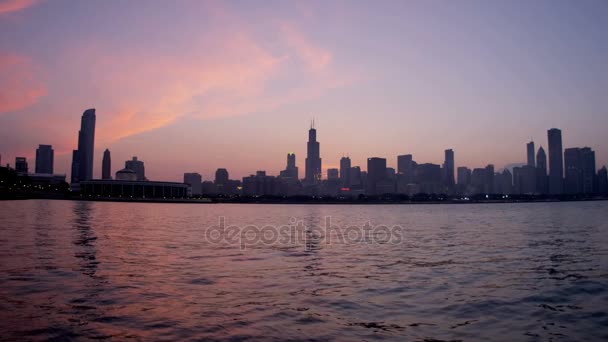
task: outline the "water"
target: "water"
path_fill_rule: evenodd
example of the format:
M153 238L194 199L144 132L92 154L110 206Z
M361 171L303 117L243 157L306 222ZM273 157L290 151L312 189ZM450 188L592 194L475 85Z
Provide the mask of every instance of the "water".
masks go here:
M220 340L282 340L543 341L608 340L608 202L463 205L219 205L108 203L32 200L0 202L0 330L4 339L33 340L49 339ZM244 244L210 241L210 227L217 226L220 215L227 225L283 225L302 220L307 229L303 243ZM322 227L327 216L336 227L360 226L368 221L373 225L402 225L401 241L329 241L330 234L314 228Z

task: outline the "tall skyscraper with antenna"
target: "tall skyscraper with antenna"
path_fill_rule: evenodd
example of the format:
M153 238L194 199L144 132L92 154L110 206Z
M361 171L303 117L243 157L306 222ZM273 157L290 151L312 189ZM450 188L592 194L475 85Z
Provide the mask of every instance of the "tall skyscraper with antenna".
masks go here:
M315 184L321 180L321 174L322 162L320 156L320 145L317 139L314 118L311 122L311 126L309 130L309 137L307 145L307 156L305 162L305 179L306 183L311 184Z

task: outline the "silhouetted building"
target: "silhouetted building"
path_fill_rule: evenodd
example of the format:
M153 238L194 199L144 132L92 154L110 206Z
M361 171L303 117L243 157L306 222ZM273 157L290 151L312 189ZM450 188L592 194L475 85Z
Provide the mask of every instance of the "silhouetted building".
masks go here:
M564 183L565 187L565 193L572 194L583 193L590 194L595 192L596 178L595 172L596 168L595 163L595 153L590 147L585 147L583 148L571 148L565 149L564 155L565 167L565 179Z
M396 178L396 172L394 168L389 167L388 166L386 170L387 172L387 179L391 181L392 182L394 182Z
M445 185L449 191L453 191L455 184L454 173L455 169L454 162L454 151L451 149L447 149L445 152L444 168L445 176Z
M215 186L214 182L210 181L203 181L201 186L202 188L202 194L208 195L212 195L217 194L216 186Z
M125 161L125 168L133 171L136 173L138 182L139 181L143 181L147 180L145 176L145 171L144 162L140 160L135 156L134 157L133 155L132 160Z
M414 179L414 163L413 158L411 154L401 155L397 157L397 173L403 176L403 183L406 184L413 183Z
M224 168L219 168L216 170L213 191L214 192L207 192L206 189L203 189L203 193L215 194L224 195L235 195L240 192L239 187L241 186L241 182L238 180L233 180L229 179L229 175L228 171Z
M342 184L342 186L347 188L350 187L350 177L351 161L349 157L342 157L340 160L340 177Z
M73 173L71 179L73 183L85 180L91 180L93 177L93 173L95 129L95 124L96 120L95 109L87 109L83 114L81 120L81 126L78 138L78 148L77 153L73 153L72 167ZM75 156L79 159L74 159ZM77 169L76 175L74 173Z
M381 158L373 157L367 159L367 170L366 189L366 193L370 195L375 195L380 194L378 190L377 185L382 181L386 180L387 171L386 170L386 158Z
M124 169L117 171L116 174L115 179L118 181L128 181L133 182L138 181L138 177L136 172L128 168L124 168Z
M103 154L102 165L102 179L105 180L110 180L112 179L111 172L111 155L109 149L106 149Z
M193 196L198 196L202 194L202 176L198 173L193 173L184 173L184 183L189 185L190 187L190 194Z
M285 178L291 178L297 180L299 176L298 173L298 169L296 166L296 157L294 153L288 153L287 158L287 162L286 169L280 172L280 177Z
M469 168L465 167L458 167L457 170L457 186L458 192L462 194L466 193L469 186L471 182L471 171Z
M537 181L536 179L537 185L537 193L544 194L548 194L548 187L547 164L547 160L545 152L542 146L538 150L536 157L536 163Z
M247 177L243 177L243 194L247 196L274 196L279 195L281 187L280 185L280 181L278 178L271 176L267 176L265 171L257 171L255 175L251 175Z
M214 183L216 192L218 194L225 194L228 192L229 176L227 169L223 168L219 168L216 170Z
M29 172L27 160L25 157L16 157L15 162L15 172L17 172L19 174L26 174Z
M529 166L534 167L536 166L535 161L535 148L533 140L526 145L527 149L527 165Z
M40 145L36 151L36 155L35 174L53 174L54 162L54 152L51 145Z
M339 194L342 182L339 176L339 169L335 168L328 168L327 171L327 180L323 182L322 194L332 196L336 196Z
M183 183L163 182L139 181L118 179L118 173L123 171L126 173L130 173L134 176L137 176L132 170L126 169L117 172L117 180L93 180L80 182L80 191L82 196L87 197L117 198L150 199L180 199L188 196L188 185Z
M471 188L469 192L471 194L480 194L485 192L486 185L487 179L486 172L487 172L486 168L476 168L472 170L471 179Z
M597 185L598 190L597 192L604 195L608 195L608 171L605 165L597 172L597 181L598 187Z
M562 194L563 192L564 177L563 164L563 158L562 141L561 130L555 128L548 130L549 156L549 192L552 194Z
M61 175L45 173L38 173L34 174L29 174L28 176L31 182L31 185L40 188L44 190L67 190L69 187L65 180L66 180L66 175Z
M596 192L596 168L595 153L592 149L588 147L581 148L582 178L582 192L585 194L591 194Z
M339 170L335 168L329 168L331 169L327 169L327 178L332 180L336 180L339 179Z
M508 195L513 193L513 176L511 172L507 169L505 168L501 174L500 175L500 179L501 189L500 193L504 195Z
M517 194L534 194L537 188L536 181L537 175L535 167L528 165L520 167L515 167L513 170L513 179L514 187L513 191Z
M362 187L363 183L361 174L361 170L359 166L354 166L350 168L349 177L350 187L353 188L358 187Z
M484 185L484 189L486 194L490 194L494 193L494 165L489 163L486 167L486 180Z
M318 183L321 179L321 170L322 162L320 156L320 145L317 141L316 130L314 126L314 121L313 121L309 130L309 137L307 145L307 157L305 163L306 170L305 171L305 181L309 184L314 184Z
M564 150L565 175L564 184L564 192L569 194L573 194L582 193L582 163L581 152L579 148L568 148Z
M78 176L80 169L80 152L77 150L73 150L72 155L71 175L71 179L70 183L74 185L74 184L78 183Z
M419 187L419 191L423 193L432 194L437 194L443 192L442 181L442 175L441 166L436 164L427 163L417 165L415 172L415 177L414 181Z
M216 171L215 175L215 179L214 181L215 185L221 186L227 183L229 179L229 174L226 168L218 168Z

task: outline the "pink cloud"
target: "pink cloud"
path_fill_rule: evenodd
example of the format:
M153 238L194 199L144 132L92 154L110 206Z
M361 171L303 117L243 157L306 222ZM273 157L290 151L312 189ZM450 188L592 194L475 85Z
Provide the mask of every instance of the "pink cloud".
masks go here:
M41 97L46 95L47 91L43 82L37 78L36 68L29 58L13 54L0 54L0 113L20 110L34 103Z
M65 52L65 59L75 74L83 75L95 94L96 102L90 105L97 107L99 114L98 133L101 140L112 141L163 127L184 116L208 119L272 110L282 105L320 95L325 90L340 84L330 69L332 53L319 47L293 26L277 25L279 48L271 51L258 42L245 26L241 27L232 22L228 29L221 28L208 35L190 37L188 54L157 54L144 46L125 49L115 48L111 43L97 42L93 45L80 44ZM284 89L275 85L277 81L295 74L300 76L290 86Z
M0 0L0 15L3 14L20 11L29 7L33 6L39 2L38 0Z

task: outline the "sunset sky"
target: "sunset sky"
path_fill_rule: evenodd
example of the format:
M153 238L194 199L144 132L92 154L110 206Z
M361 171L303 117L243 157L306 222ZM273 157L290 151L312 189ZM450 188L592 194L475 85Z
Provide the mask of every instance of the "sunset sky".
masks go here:
M239 178L262 169L275 176L285 165L287 152L294 152L303 177L307 135L311 118L315 117L324 169L339 166L339 158L346 154L365 170L367 156L385 157L394 168L397 155L411 153L417 162L442 163L444 149L453 147L457 166L480 167L492 162L499 169L505 165L524 161L528 140L547 148L547 128L562 128L564 148L589 146L596 150L597 168L608 163L608 1L463 1L166 1L0 0L0 152L3 164L14 163L15 156L27 156L32 171L37 144L52 144L55 150L55 173L69 173L71 150L76 148L81 115L86 108L97 108L94 176L100 177L103 149L112 150L113 173L124 166L124 161L136 155L145 162L147 176L152 180L181 180L184 172L199 172L208 181L218 167L228 168L231 178Z

